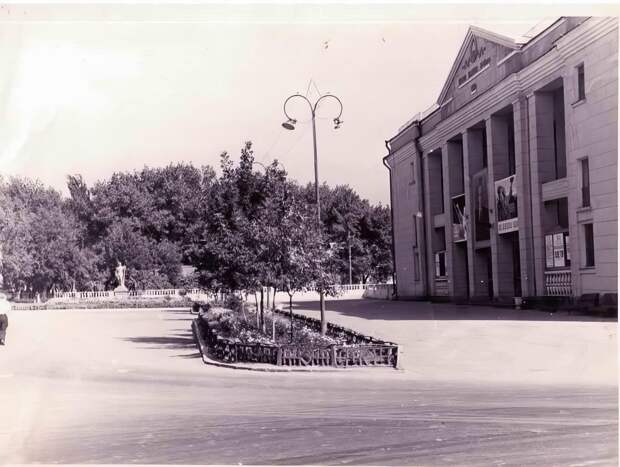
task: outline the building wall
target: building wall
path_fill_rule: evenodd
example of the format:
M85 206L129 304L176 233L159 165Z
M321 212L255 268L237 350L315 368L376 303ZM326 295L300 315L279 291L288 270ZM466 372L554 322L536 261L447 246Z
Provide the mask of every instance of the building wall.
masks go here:
M567 117L568 175L569 195L571 227L577 241L571 244L573 280L577 294L616 291L618 278L617 250L618 234L618 209L617 186L618 158L618 35L617 29L602 36L592 43L576 52L567 59L564 66L565 111ZM595 268L584 268L585 253L583 231L583 223L594 223ZM588 157L589 167L591 208L581 208L581 172L580 159ZM585 80L585 100L578 102L577 69L578 64L584 64Z
M392 190L393 226L395 266L397 293L398 297L414 297L424 295L424 282L422 282L424 241L422 232L423 224L416 214L421 211L418 193L421 183L421 171L413 140L409 140L387 159L391 169ZM416 252L418 265L416 265ZM413 225L417 222L417 228Z
M513 296L520 289L523 296L545 295L548 291L544 234L552 227L549 208L558 200L567 200L571 264L567 275L571 295L617 291L617 164L618 20L613 18L593 18L588 20L571 19L558 23L557 28L498 65L514 71L494 85L489 84L490 74L480 76L488 90L452 113L445 110L454 104L454 99L421 122L422 136L417 140L423 156L416 154L415 136L409 130L406 138L401 134L392 139L398 148L390 154L397 290L400 298L420 297L438 294L439 287L434 276L433 255L445 237L448 294L453 297L491 295L497 298ZM495 208L496 182L510 174L514 173L518 200L518 231L509 235L498 232L498 214ZM473 241L474 201L480 197L473 185L481 173L486 173L489 212L490 240ZM452 242L452 197L465 191L465 213L468 218L468 242ZM583 268L585 254L583 223L594 223L595 268ZM590 169L591 207L582 209L580 159L588 157ZM419 274L414 274L413 221L416 212L424 212L418 221ZM586 99L577 103L577 65L585 65ZM514 166L511 172L506 165L508 129L507 121L514 130ZM482 166L481 152L483 143L480 135L483 127L486 131L487 167ZM442 208L437 175L438 167L444 180ZM411 161L415 164L415 183L411 182ZM423 228L430 243L425 251ZM420 179L425 180L423 197ZM430 266L424 269L424 255ZM554 119L565 123L551 125Z

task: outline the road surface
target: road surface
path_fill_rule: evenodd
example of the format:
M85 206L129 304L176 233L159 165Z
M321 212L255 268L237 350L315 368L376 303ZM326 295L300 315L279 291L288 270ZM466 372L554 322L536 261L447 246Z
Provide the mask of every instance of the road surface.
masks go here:
M0 349L0 415L7 423L0 423L0 463L201 464L342 464L411 465L618 465L617 386L596 380L591 384L535 381L535 375L524 382L505 378L478 380L474 370L438 378L427 372L375 370L304 374L256 373L205 366L199 358L189 328L189 313L177 310L133 310L129 311L70 311L12 312L6 347ZM575 323L586 339L588 333L609 332L615 323ZM487 333L504 335L513 322L504 321L501 327L488 326ZM471 332L469 319L452 323L464 333ZM449 371L441 355L451 349L434 349L443 369ZM334 320L374 320L350 314L349 318L333 315ZM410 332L429 322L412 320ZM503 359L501 349L486 349ZM419 348L431 352L430 342ZM417 347L410 345L408 361ZM615 352L615 336L609 348ZM391 333L389 323L382 332Z

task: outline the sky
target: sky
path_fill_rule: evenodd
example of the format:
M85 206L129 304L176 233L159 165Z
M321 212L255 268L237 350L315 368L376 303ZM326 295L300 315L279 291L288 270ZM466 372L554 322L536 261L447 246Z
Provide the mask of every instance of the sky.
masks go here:
M3 4L0 8L0 174L33 177L66 193L66 174L81 174L90 186L115 172L138 170L182 161L218 167L220 153L227 150L236 159L245 140L253 141L256 160L265 164L277 158L292 177L303 183L314 181L312 131L309 108L302 100L291 101L286 111L299 121L294 132L282 128L284 100L293 93L301 93L313 100L330 91L343 103L342 128L335 130L332 121L340 110L335 101L324 100L316 112L319 179L332 185L347 184L371 202L389 204L389 177L381 159L386 153L385 140L393 137L407 120L435 103L470 24L514 37L527 34L562 14L597 14L595 7L573 6L568 10L555 6L453 6L353 4L271 5L165 4L35 5Z

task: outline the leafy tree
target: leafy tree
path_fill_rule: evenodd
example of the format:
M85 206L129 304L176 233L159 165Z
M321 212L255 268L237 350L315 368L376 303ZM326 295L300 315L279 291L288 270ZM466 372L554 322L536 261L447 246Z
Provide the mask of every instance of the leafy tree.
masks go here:
M382 206L372 206L367 200L361 199L354 190L347 186L337 186L332 189L324 183L320 188L320 192L322 207L321 218L327 240L334 251L334 259L339 278L336 282L349 283L349 248L351 253L350 257L352 278L365 283L371 278L376 281L383 281L389 276L392 269L391 250L391 222L389 208ZM308 202L312 202L314 195L313 185L308 184L303 190L304 196Z
M17 292L25 289L44 294L55 285L65 288L84 287L90 279L92 272L92 257L80 247L76 227L72 218L66 215L60 194L54 190L45 188L39 183L24 179L14 178L6 182L2 180L0 185L2 213L3 221L0 225L0 242L2 246L2 266L4 285Z
M212 168L180 163L161 168L144 168L140 171L113 174L110 178L88 186L80 175L69 175L66 180L70 196L64 200L58 192L26 179L0 179L0 271L5 286L15 290L43 292L50 289L110 289L116 285L113 273L117 260L127 264L127 284L135 288L158 288L200 283L212 289L256 291L268 286L290 291L314 289L322 292L322 296L336 292L328 286L348 281L349 249L353 276L363 281L384 279L391 271L389 210L382 206L374 206L362 199L348 186L320 186L322 206L320 227L316 225L314 186L301 187L287 179L287 174L277 162L258 168L254 160L252 146L249 141L243 146L237 165L226 152L221 157L221 174L218 178ZM188 263L197 268L193 278L181 277L181 266ZM324 328L324 300L321 305Z
M141 232L139 224L134 220L127 218L122 219L111 225L104 231L101 240L94 245L94 249L97 253L99 258L99 270L103 272L103 286L109 289L117 285L114 276L114 269L119 261L127 266L127 282L129 286L138 289L163 288L170 288L180 280L181 270L181 255L179 247L171 242L164 240L158 242L149 238Z

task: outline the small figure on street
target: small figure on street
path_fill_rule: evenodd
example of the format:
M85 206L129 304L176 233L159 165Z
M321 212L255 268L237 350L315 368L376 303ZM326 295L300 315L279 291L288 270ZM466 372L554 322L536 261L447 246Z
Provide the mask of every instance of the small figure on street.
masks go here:
M6 314L0 314L0 345L5 345L6 339L6 331L8 327L8 318Z

